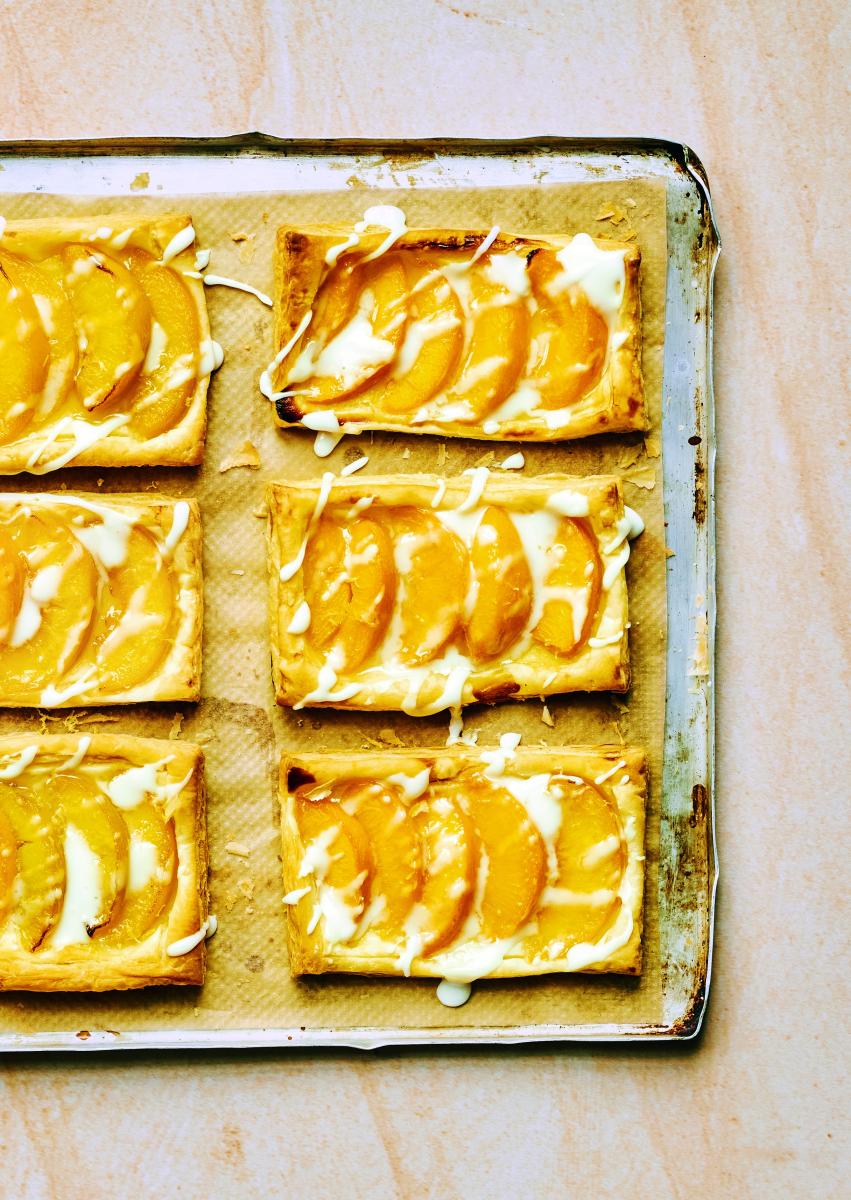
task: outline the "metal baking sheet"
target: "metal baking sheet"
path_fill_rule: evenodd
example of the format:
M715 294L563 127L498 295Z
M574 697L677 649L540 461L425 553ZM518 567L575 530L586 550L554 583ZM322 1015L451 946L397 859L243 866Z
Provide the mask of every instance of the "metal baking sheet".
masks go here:
M76 1050L283 1046L343 1046L367 1049L402 1044L513 1043L534 1041L684 1039L697 1035L705 1013L709 987L717 864L714 836L714 430L712 379L712 287L719 246L705 171L688 147L657 140L605 141L541 138L518 142L294 142L251 134L224 139L0 144L0 192L101 197L111 209L132 193L132 182L146 172L157 180L157 199L203 192L220 195L342 190L353 185L378 188L525 187L588 181L658 179L666 182L668 251L662 430L666 542L673 555L667 560L667 677L658 895L663 1012L655 1024L532 1024L494 1027L416 1028L379 1024L366 1028L191 1028L152 1030L71 1030L21 1034L0 1030L0 1050Z

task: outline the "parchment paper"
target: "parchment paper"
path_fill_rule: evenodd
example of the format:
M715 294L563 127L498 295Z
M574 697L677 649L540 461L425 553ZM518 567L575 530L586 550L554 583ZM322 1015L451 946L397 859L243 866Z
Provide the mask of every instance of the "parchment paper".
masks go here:
M369 474L406 470L453 475L472 465L496 465L520 446L375 433L344 440L329 460L317 460L307 431L276 429L271 406L257 391L257 378L272 356L272 314L253 297L220 287L207 289L213 332L225 349L225 362L211 386L207 451L203 468L184 470L66 470L37 479L22 475L2 481L8 490L117 492L149 489L200 500L205 542L205 621L203 699L199 705L83 710L46 716L9 710L0 713L0 731L102 729L147 736L180 736L204 745L209 805L211 907L219 916L219 931L209 943L208 978L203 989L164 989L98 996L10 994L0 997L0 1028L5 1032L183 1030L284 1028L339 1029L494 1028L533 1024L653 1022L661 1018L658 912L659 795L664 724L665 554L659 433L666 262L665 183L650 180L495 189L377 191L363 188L354 174L340 192L166 199L153 175L128 197L99 202L40 194L0 197L0 213L8 219L75 212L190 211L201 246L213 248L210 271L272 290L272 247L278 223L357 220L369 204L394 201L405 209L409 224L487 229L494 223L511 232L590 233L594 236L636 239L641 247L645 385L653 429L649 436L625 435L550 446L523 445L527 474L621 472L627 478L626 497L647 522L628 566L634 689L627 698L569 696L547 702L555 727L544 724L539 701L469 709L465 727L480 730L480 745L492 745L505 730L520 731L525 744L628 743L644 745L649 753L651 784L646 866L645 965L641 978L564 976L541 980L479 983L469 1004L454 1011L439 1005L430 982L321 977L291 982L287 969L275 788L276 761L283 746L305 750L444 744L448 717L279 710L274 703L269 663L263 494L266 479L315 477L367 453ZM259 451L260 469L220 470L248 441Z

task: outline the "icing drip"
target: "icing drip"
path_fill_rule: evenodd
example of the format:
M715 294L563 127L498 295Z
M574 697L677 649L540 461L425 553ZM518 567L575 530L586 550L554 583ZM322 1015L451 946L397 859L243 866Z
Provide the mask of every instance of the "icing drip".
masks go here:
M226 277L213 274L206 274L203 279L205 286L223 286L256 296L266 307L273 307L273 302L270 297L256 288L252 285Z
M189 224L177 232L167 245L163 253L161 261L164 266L193 243L196 235L193 226Z
M217 930L218 924L216 915L210 914L198 931L174 942L167 946L166 951L169 957L179 957L191 952L203 941L213 936Z
M289 581L297 572L301 568L311 532L319 520L327 503L335 477L333 473L327 472L323 475L319 493L316 504L307 525L304 538L296 558L281 566L279 574L282 581Z

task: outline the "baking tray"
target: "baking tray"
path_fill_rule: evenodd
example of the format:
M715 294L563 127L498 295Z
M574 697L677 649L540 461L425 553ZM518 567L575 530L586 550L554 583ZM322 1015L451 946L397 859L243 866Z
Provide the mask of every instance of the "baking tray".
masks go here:
M390 1045L687 1039L698 1034L706 1008L710 978L717 865L714 831L714 413L712 383L712 287L719 246L705 171L690 148L662 140L582 140L545 137L522 141L304 142L251 134L218 139L0 143L0 192L87 196L116 211L144 176L156 180L155 199L172 198L179 208L181 195L288 194L376 188L404 191L439 188L536 188L582 182L662 180L666 187L667 260L661 433L664 494L667 594L666 689L663 769L659 797L658 928L661 992L660 1018L651 1022L485 1025L408 1027L385 1021L355 1028L305 1024L290 1028L228 1028L132 1029L132 1019L120 1030L92 1027L21 1033L0 1029L0 1050L76 1050L284 1046L342 1046L367 1049Z

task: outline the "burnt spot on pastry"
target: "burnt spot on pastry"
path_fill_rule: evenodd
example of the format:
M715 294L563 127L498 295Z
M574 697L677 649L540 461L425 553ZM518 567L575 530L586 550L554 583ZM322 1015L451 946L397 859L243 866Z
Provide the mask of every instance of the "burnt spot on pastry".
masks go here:
M299 766L290 766L287 771L287 785L288 791L293 792L302 787L316 783L316 777L310 772Z
M277 416L280 421L284 423L290 424L299 422L304 414L301 411L295 398L291 396L283 396L275 401L275 407Z
M483 688L479 690L474 690L474 695L476 699L484 703L493 703L507 699L516 694L520 689L520 684L515 681L506 681L506 682Z

